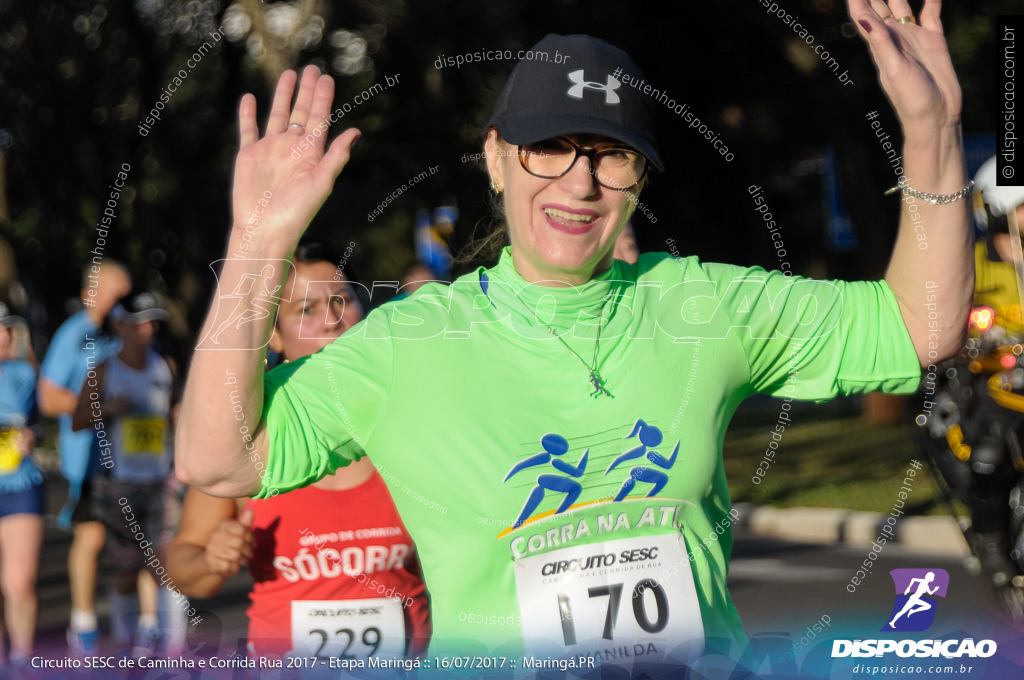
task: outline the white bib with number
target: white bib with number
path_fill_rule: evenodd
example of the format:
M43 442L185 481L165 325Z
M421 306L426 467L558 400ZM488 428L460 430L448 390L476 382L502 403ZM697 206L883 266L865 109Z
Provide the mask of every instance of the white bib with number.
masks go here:
M680 534L660 534L568 547L521 559L515 562L516 583L527 653L539 658L558 656L598 656L602 662L657 660L668 651L694 658L703 648L703 624L684 540ZM679 567L669 579L664 576L672 563Z
M292 653L297 656L312 656L354 659L378 656L386 658L404 657L406 645L405 620L401 601L389 598L331 601L296 600L291 602Z

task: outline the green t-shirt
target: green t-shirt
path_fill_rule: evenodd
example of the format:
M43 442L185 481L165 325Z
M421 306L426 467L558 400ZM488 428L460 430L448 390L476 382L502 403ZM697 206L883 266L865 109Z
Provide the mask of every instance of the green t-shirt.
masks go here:
M448 287L431 284L399 303L386 305L325 349L267 374L264 413L271 451L261 495L303 486L366 453L379 468L418 548L431 600L434 634L431 652L489 646L540 652L618 659L665 654L666 647L685 658L691 637L744 639L725 584L732 543L729 494L720 451L726 428L740 401L756 392L797 399L824 400L839 394L875 391L912 392L920 379L918 360L892 293L885 283L816 281L661 254L644 254L635 266L620 262L582 288L530 285L517 274L507 249L496 267L463 276ZM592 394L589 369L597 346L597 370L613 397Z

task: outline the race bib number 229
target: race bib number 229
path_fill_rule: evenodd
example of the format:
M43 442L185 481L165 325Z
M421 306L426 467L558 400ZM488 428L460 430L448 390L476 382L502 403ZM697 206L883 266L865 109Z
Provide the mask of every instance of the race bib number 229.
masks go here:
M296 600L291 602L292 618L292 653L299 656L334 657L340 659L355 659L376 656L388 658L404 656L406 643L403 607L398 599L380 598L376 599L337 601L310 601Z

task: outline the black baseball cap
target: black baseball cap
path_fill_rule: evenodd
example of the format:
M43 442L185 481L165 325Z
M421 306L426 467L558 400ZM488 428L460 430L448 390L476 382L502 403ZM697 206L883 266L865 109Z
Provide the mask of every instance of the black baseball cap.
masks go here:
M529 144L560 135L583 133L603 135L628 145L640 152L660 170L664 170L657 146L651 112L651 98L617 78L624 72L637 81L643 78L641 71L624 51L602 40L586 35L563 35L549 34L530 49L535 58L520 60L506 82L487 127L496 127L504 140L515 145Z

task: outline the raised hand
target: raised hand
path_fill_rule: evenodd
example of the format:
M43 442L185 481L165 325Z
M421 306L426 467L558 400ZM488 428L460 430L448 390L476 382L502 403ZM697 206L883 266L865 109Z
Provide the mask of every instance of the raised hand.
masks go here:
M906 20L913 15L907 0L849 0L849 13L861 36L867 43L879 73L879 79L897 114L906 134L917 132L930 135L935 129L959 121L962 104L961 91L953 67L940 20L941 0L926 0L917 24Z
M285 71L278 81L264 137L260 138L256 120L256 101L253 95L246 93L239 106L240 148L236 159L233 189L234 231L249 234L247 250L261 251L259 244L289 250L294 246L332 189L335 179L349 159L351 148L361 134L355 128L347 130L333 142L325 154L325 142L328 135L328 120L334 92L334 81L329 75L321 75L316 66L308 66L304 71L294 107L290 104L298 75L293 71ZM297 149L307 138L310 143L298 154Z
M238 519L230 519L222 520L211 535L208 542L205 555L210 571L226 578L233 577L245 566L252 555L252 547L253 535L251 529L253 511L247 508Z

